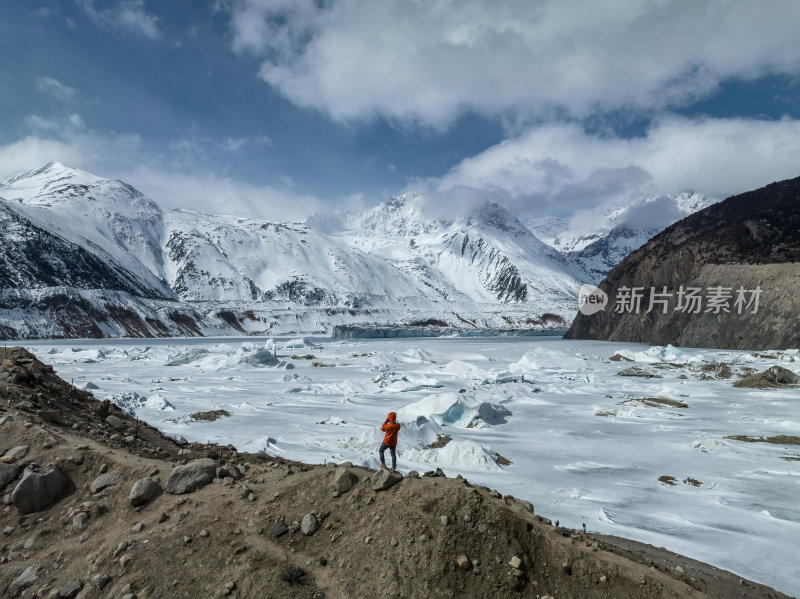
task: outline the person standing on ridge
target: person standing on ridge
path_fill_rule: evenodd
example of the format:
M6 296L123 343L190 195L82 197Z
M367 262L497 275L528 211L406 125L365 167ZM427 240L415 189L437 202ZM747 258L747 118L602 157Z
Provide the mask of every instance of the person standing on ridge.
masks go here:
M391 471L396 473L396 448L398 435L401 425L396 422L396 412L390 412L387 417L380 430L386 433L379 450L379 454L381 463L381 468L384 469L387 467L385 462L384 455L385 450L389 448L392 459L392 466Z

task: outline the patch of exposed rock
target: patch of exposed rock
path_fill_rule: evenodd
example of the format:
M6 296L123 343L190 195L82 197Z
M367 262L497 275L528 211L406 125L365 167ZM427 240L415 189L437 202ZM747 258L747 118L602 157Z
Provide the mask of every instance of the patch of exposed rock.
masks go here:
M789 387L800 384L800 377L793 372L785 368L775 365L763 372L750 375L743 378L733 384L734 387L745 388L759 388L763 389Z

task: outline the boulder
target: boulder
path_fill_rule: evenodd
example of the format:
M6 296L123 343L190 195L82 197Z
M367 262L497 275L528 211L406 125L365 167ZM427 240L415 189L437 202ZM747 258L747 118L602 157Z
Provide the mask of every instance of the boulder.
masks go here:
M104 421L113 428L121 430L127 428L127 424L120 418L113 415L109 415Z
M39 568L38 564L34 564L29 566L16 578L11 583L8 590L8 595L13 598L17 597L23 593L26 589L34 584L38 577Z
M279 537L288 532L288 527L287 527L283 518L278 518L275 522L272 528L272 536Z
M26 514L42 510L57 502L62 495L69 479L57 465L45 473L26 471L22 478L15 488L11 495L12 502L20 514Z
M79 592L83 589L84 583L80 580L73 580L61 588L59 597L63 599L72 599L77 596Z
M81 532L86 529L89 517L88 513L84 512L80 512L74 516L73 521L73 527L76 532Z
M111 580L111 576L106 573L100 573L91 578L92 584L100 590L103 590L108 584Z
M353 471L346 467L339 467L335 472L333 482L333 490L343 493L351 489L354 485L358 483L358 476Z
M309 536L313 535L318 529L318 523L316 517L311 513L307 513L304 517L301 523L301 530L304 535Z
M98 492L105 488L118 484L122 479L120 473L105 473L94 479L90 486L90 489L93 494Z
M528 511L531 513L534 513L534 505L530 502L526 500L520 500L520 504Z
M161 486L151 478L147 477L136 481L132 487L129 496L129 500L132 506L136 507L143 505L157 496L158 496L161 491Z
M768 375L776 384L793 385L800 384L800 376L789 370L780 366L773 366L768 371Z
M23 459L27 454L30 448L28 445L20 445L12 448L5 452L2 458L3 462L7 463L11 463L16 462Z
M383 491L387 490L396 484L403 480L403 476L399 473L383 469L374 474L371 479L373 490L378 491Z
M14 464L8 464L0 463L0 491L2 489L16 478L19 472L19 467Z
M734 387L745 388L774 388L786 385L795 385L800 384L800 377L793 372L785 368L775 365L763 372L747 376L738 381L733 384Z
M175 467L170 475L166 485L167 491L173 494L182 494L191 492L203 486L212 482L216 474L216 469L214 460L207 458L194 460L185 465Z

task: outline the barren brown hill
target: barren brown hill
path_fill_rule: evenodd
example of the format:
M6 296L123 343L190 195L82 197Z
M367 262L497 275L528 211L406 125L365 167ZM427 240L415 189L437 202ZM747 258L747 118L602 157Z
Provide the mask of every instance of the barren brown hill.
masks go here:
M800 346L800 329L797 318L800 313L800 178L794 178L726 199L675 223L624 259L599 286L610 298L605 310L592 315L577 314L566 338L643 342L650 344L739 349L782 349ZM688 310L678 309L680 286L699 288L705 300L713 288L722 287L729 296L727 311L715 309L705 301L697 314L687 301ZM621 288L642 288L641 309L617 312L615 304ZM746 291L761 288L757 311L753 313L756 304L735 306L740 286ZM661 293L665 286L670 294L665 314L663 304L655 303L651 312L647 313L652 288ZM747 292L743 298L749 302L753 296Z
M0 352L0 467L0 594L12 597L229 598L472 597L614 597L647 598L724 597L777 598L785 595L696 561L635 542L555 527L528 503L455 477L406 475L394 477L347 464L307 465L268 456L237 453L234 447L178 443L54 376L53 370L19 347Z

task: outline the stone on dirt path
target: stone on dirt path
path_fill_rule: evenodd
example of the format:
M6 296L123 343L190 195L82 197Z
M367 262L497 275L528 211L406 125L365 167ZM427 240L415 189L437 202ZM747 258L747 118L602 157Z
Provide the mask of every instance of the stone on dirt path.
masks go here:
M68 478L58 466L54 466L51 470L45 473L27 471L15 488L11 495L12 502L21 515L27 514L45 509L59 500L69 480Z
M378 491L385 491L403 480L403 476L399 473L388 470L380 470L373 475L371 479L373 490Z
M191 492L212 482L216 474L216 469L214 460L207 458L200 458L192 461L185 465L175 467L170 475L166 485L167 491L173 494L182 494Z

